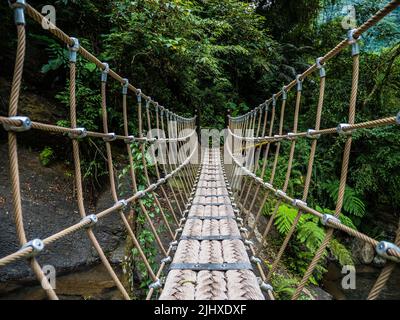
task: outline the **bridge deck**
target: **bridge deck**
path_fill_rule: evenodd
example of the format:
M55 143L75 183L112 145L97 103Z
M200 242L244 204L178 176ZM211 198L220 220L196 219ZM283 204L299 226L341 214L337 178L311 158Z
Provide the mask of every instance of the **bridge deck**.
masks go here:
M253 270L238 228L222 170L219 149L207 149L204 154L203 164L196 192L173 260L168 273L165 286L160 297L161 300L209 300L264 299ZM223 236L222 239L216 239L216 236ZM211 267L215 270L206 270Z

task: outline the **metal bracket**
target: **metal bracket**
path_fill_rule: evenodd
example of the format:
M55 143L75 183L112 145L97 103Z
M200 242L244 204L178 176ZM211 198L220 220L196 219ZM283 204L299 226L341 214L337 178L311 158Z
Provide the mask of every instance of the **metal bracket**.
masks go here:
M244 233L248 232L248 229L244 227L240 227L239 230L239 231Z
M126 78L123 79L122 90L122 94L125 95L127 94L129 85L129 80Z
M254 246L254 242L250 240L244 240L244 243L245 245Z
M251 262L257 264L261 264L261 259L254 256L251 256L250 259Z
M24 10L25 12L26 1L24 0L18 0L14 1L8 1L10 6L14 11L14 21L16 25L26 25L25 16Z
M378 243L375 249L378 254L379 255L384 258L390 260L394 262L400 262L400 258L393 256L389 254L388 250L392 250L395 251L400 254L400 247L399 247L393 243L385 241L382 241Z
M114 133L108 133L106 137L103 137L103 140L106 142L111 142L115 140L116 140L116 134Z
M321 64L322 57L320 57L316 59L316 66L319 71L320 78L326 77L326 72L323 64Z
M301 78L301 74L297 74L299 75L296 75L297 91L302 91L302 84L303 80L299 79Z
M67 45L69 52L69 61L73 63L76 63L77 59L77 52L79 51L80 45L80 44L78 39L74 37L70 37L70 38L73 42L73 45Z
M32 248L32 252L30 253L28 257L33 257L39 254L44 248L44 242L40 239L34 239L28 242L23 245L22 246L20 250L30 247Z
M329 222L332 221L336 222L337 223L341 223L341 221L337 218L334 216L330 214L324 214L321 218L321 223L325 226L329 226Z
M228 235L214 235L202 236L198 236L182 235L180 239L181 240L195 240L199 241L208 240L220 240L218 241L227 240L242 240L242 237L240 236Z
M181 226L179 229L178 227L175 231L178 233L179 233L183 231L183 229Z
M81 222L84 222L89 221L89 223L85 225L85 228L87 228L91 227L97 223L98 221L98 217L94 214L86 216L83 218L82 218Z
M317 131L313 129L308 129L307 132L306 137L310 139L316 139L320 138L321 135L319 134L315 134Z
M357 29L352 29L348 31L348 41L352 46L352 56L359 55L360 51L359 45L358 42L361 37L361 36L357 38L354 38L354 34Z
M199 271L204 270L213 271L217 271L240 270L253 270L251 264L244 262L238 262L234 263L174 263L170 265L169 269L172 270L190 270Z
M338 125L336 129L337 133L343 135L350 135L352 133L351 130L347 130L345 129L350 127L350 124L344 123L342 123Z
M27 117L23 116L13 116L15 117L10 117L7 119L12 120L19 121L22 123L18 126L13 125L9 125L5 123L3 123L3 127L6 131L21 132L27 131L31 129L32 124L31 120Z
M109 72L110 68L109 69L109 64L107 63L103 63L104 69L102 70L101 77L101 81L103 82L107 82L107 76Z
M269 189L273 189L273 185L270 183L266 182L265 181L264 186Z

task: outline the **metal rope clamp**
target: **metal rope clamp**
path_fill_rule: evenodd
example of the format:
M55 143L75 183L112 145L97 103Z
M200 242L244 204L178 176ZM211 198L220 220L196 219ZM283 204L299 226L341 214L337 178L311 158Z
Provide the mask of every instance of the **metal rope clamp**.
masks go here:
M307 203L306 202L299 199L293 199L292 204L293 206L298 207L302 206L306 207L307 205Z
M76 63L77 59L77 52L79 51L80 45L79 41L78 39L74 37L70 37L73 43L73 45L67 45L69 52L69 61L72 63Z
M40 239L34 239L30 241L22 245L23 246L19 249L22 250L23 250L30 247L31 249L32 247L32 252L27 256L29 257L33 257L39 254L44 248L44 242Z
M244 240L244 244L250 246L254 246L254 242L250 240Z
M240 227L239 230L239 231L244 233L248 232L248 229L244 227Z
M125 209L128 205L128 204L127 200L123 199L121 200L118 201L118 203L117 201L115 205L120 205L121 203L121 209Z
M101 77L101 81L103 82L107 82L107 76L109 72L110 68L109 69L109 64L107 63L103 63L104 69L102 70Z
M356 29L352 29L348 31L348 43L352 45L352 56L359 55L360 51L359 45L358 42L361 38L361 36L357 37L359 38L354 38L354 33L358 30Z
M396 123L400 125L400 112L399 112L396 117Z
M271 184L267 182L266 183L265 181L264 186L269 189L273 189L273 188L272 184Z
M114 133L108 133L106 137L103 137L103 140L106 142L111 142L116 140L116 134Z
M255 264L261 264L261 259L257 257L253 256L251 256L250 259L251 262Z
M144 191L140 191L136 193L138 199L143 198L144 197L146 193Z
M161 263L167 264L172 262L172 260L171 256L168 256L166 257L162 259L161 258Z
M275 193L276 196L278 197L282 197L282 198L286 196L286 194L283 190L279 190L279 188Z
M330 214L324 214L321 218L321 223L325 226L331 226L330 223L332 222L339 223L340 225L341 221L338 218Z
M124 137L124 143L129 144L133 143L135 139L136 138L132 135L129 136L128 135L125 139Z
M127 95L129 84L129 80L126 78L123 79L122 89L122 93L123 95Z
M265 292L271 292L273 291L273 287L269 284L265 283L261 278L258 278L258 282L261 290Z
M7 119L12 120L19 121L20 123L20 125L19 126L11 125L4 123L3 122L3 127L6 131L21 132L27 131L31 129L32 124L31 120L27 117L23 116L13 116L15 117L10 117Z
M320 57L316 59L316 66L319 71L320 78L326 77L326 72L323 64L321 64L322 57Z
M322 134L316 134L317 131L313 129L308 129L306 135L307 138L312 139L319 139L321 135Z
M274 109L276 106L276 94L273 94L272 97L272 105Z
M96 224L98 221L98 217L94 214L86 216L83 218L82 218L81 222L85 222L89 221L88 222L85 226L85 228L89 228Z
M14 10L14 21L16 25L26 25L25 16L24 10L25 12L26 1L24 0L9 1L11 0L8 1L10 7Z
M83 128L72 128L78 132L72 132L68 133L69 138L73 139L77 139L86 137L87 135L87 131L86 129L82 127Z
M386 259L395 262L400 263L400 258L392 255L387 251L391 250L396 251L399 255L400 253L400 247L399 247L393 243L385 241L382 241L378 243L375 249L376 249L377 254Z
M158 289L162 287L162 283L161 283L160 279L157 278L155 282L151 283L148 287L150 288L148 289L152 289L154 290Z
M285 86L283 86L281 91L282 93L282 100L287 100L287 87Z
M289 132L287 134L287 140L291 141L296 140L297 137L296 134L297 133Z
M350 127L350 124L344 123L342 123L338 125L336 129L337 133L341 135L351 135L352 133L352 131L346 129Z
M302 86L303 80L301 78L301 74L299 74L296 76L297 90L298 91L302 91Z

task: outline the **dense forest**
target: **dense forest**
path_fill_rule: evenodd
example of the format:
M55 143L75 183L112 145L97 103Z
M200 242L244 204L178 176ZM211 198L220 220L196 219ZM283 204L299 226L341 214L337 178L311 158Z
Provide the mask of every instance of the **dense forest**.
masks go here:
M233 115L239 115L250 110L266 100L301 73L347 35L342 23L347 13L342 7L354 4L357 26L388 2L383 0L352 1L336 0L293 0L289 1L267 0L254 1L226 0L59 0L55 1L29 1L36 9L45 4L53 4L57 11L57 26L72 36L78 37L81 43L103 61L107 61L110 66L163 105L180 114L188 116L197 114L202 127L224 128L228 111ZM362 231L379 240L392 236L400 215L400 144L398 128L390 126L358 131L353 134L353 144L342 219L351 227ZM361 43L360 70L360 88L358 93L356 122L396 115L400 110L400 12L396 10L363 36ZM68 49L28 19L27 30L28 46L22 91L39 93L57 107L58 124L68 126ZM344 139L331 136L321 138L316 157L309 204L326 213L335 207L341 166ZM346 50L326 64L327 81L321 128L335 127L339 123L346 122L350 91L351 71L350 48ZM100 94L98 88L99 72L95 65L78 58L77 102L81 126L94 131L101 129L100 108ZM296 237L290 248L291 257L285 260L287 268L295 277L302 274L324 236L324 229L314 220L304 220ZM6 1L0 3L1 33L0 77L2 82L11 79L16 39L11 15ZM305 129L313 127L318 96L318 74L305 80L298 127ZM301 141L297 145L289 189L292 195L301 196L310 145ZM84 148L85 183L88 189L100 190L105 169L103 160L91 158L94 146L88 145ZM40 141L34 144L41 152L43 166L68 157L68 151L52 143ZM340 264L353 263L348 239L338 235L328 250ZM282 204L275 225L279 235L284 238L297 212ZM120 108L109 108L109 122L118 125L121 121ZM282 186L286 170L286 161L280 161L275 181ZM326 265L323 261L311 281L316 285L320 284ZM287 116L292 118L295 95L289 93ZM110 105L119 105L119 87L114 86L115 99L110 93ZM8 108L2 95L0 102L0 113L4 114ZM283 144L283 160L288 154L289 144ZM273 203L266 203L264 212L267 217ZM131 129L136 130L136 120L132 118ZM284 287L282 297L287 293Z

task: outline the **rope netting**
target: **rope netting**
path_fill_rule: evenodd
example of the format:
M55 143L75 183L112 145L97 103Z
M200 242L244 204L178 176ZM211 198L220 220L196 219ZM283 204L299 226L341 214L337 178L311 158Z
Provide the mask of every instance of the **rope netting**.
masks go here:
M50 299L59 299L49 283L35 257L42 252L44 248L76 232L84 229L106 270L125 299L131 298L122 284L99 243L93 230L98 221L111 214L118 213L126 230L152 282L149 286L147 299L151 298L155 290L161 291L160 277L166 265L171 259L170 255L172 246L166 247L161 240L159 232L142 198L151 195L156 209L160 213L162 222L172 242L176 238L182 222L176 215L182 216L190 195L191 188L194 184L198 166L193 162L197 149L197 139L195 125L195 118L185 118L165 108L131 84L110 68L107 63L103 63L79 44L78 39L70 37L54 25L50 25L49 31L69 48L69 77L70 127L31 121L27 115L19 115L18 111L26 44L24 12L40 24L45 18L30 5L21 0L9 2L14 11L18 37L15 66L10 96L8 117L0 117L0 122L8 133L10 180L14 217L20 249L0 259L0 268L27 258L34 273ZM81 219L76 223L42 239L27 240L25 229L20 186L17 134L32 129L39 130L52 134L69 136L72 145L75 179L76 199ZM80 143L88 137L104 140L109 180L114 205L100 212L88 214L85 206L80 155ZM76 85L77 54L99 67L99 83L101 95L101 120L103 124L103 132L93 132L78 126L79 120L76 108ZM136 202L145 217L146 222L154 237L162 257L158 270L153 270L145 253L139 242L135 231L126 214ZM118 134L110 131L108 126L107 85L108 77L120 83L122 92L123 133ZM118 195L113 157L113 143L125 142L131 187L131 196L122 200ZM134 143L138 144L143 166L139 169L135 167L132 148ZM131 118L138 118L138 136L130 135L128 123ZM159 152L159 158L154 157L157 150L187 150L181 147L190 142L195 147L189 152ZM155 193L156 190L161 192L173 219L169 220L166 212ZM157 181L152 181L149 172L149 155L153 155L152 159ZM135 97L137 112L130 113L128 107L129 96ZM145 186L140 191L138 183L138 174L145 176Z
M356 106L359 78L360 51L358 41L362 34L399 6L400 0L391 2L358 28L349 31L347 39L342 41L324 56L317 58L315 63L269 99L248 113L237 117L229 117L228 134L226 145L228 159L232 164L226 165L230 182L240 208L244 214L245 223L250 224L249 217L256 211L248 236L250 239L254 236L265 205L270 199L274 199L273 209L262 235L257 251L258 255L267 239L281 204L286 202L296 209L297 213L264 280L268 283L276 270L303 214L308 213L319 218L326 229L326 234L296 289L291 299L298 299L317 266L332 238L334 230L341 230L372 245L380 256L384 257L388 261L370 292L368 299L377 299L396 265L400 260L400 230L397 231L394 243L386 241L378 241L342 223L339 219L343 206L352 142L352 134L355 130L400 124L400 113L394 116L355 124ZM336 134L345 138L339 187L336 207L333 215L322 213L306 204L310 189L319 136ZM337 127L322 129L320 127L324 101L326 78L325 64L348 46L351 46L352 58L352 76L347 123L341 123ZM304 80L315 72L319 71L319 91L314 128L299 132L298 127ZM307 169L303 185L303 194L300 200L287 194L293 168L297 139L305 138L311 141ZM282 142L289 140L290 147L287 155L286 172L283 184L280 188L274 185L279 163L282 159ZM294 119L291 128L291 132L283 133L288 96L294 87L295 97ZM275 128L278 98L282 99L277 132ZM258 209L256 203L259 198L261 199ZM264 180L269 172L269 181ZM246 164L243 159L246 152ZM273 158L270 154L274 151Z

